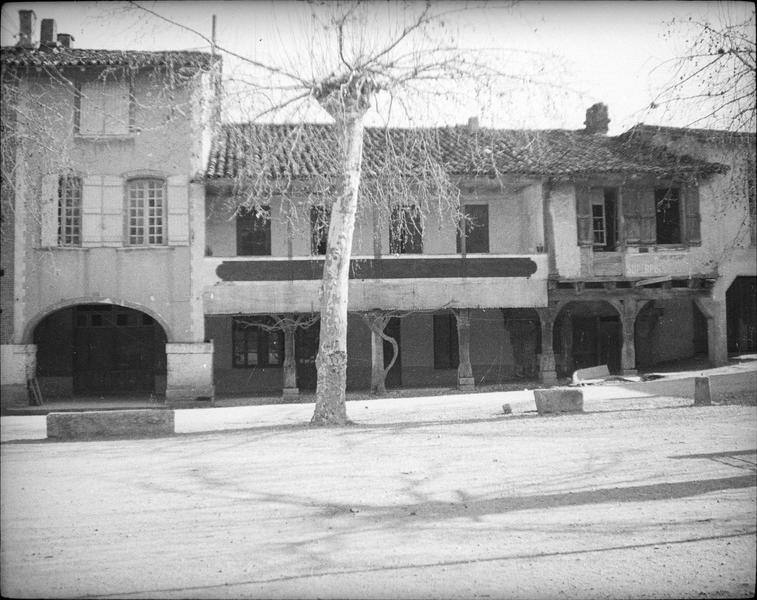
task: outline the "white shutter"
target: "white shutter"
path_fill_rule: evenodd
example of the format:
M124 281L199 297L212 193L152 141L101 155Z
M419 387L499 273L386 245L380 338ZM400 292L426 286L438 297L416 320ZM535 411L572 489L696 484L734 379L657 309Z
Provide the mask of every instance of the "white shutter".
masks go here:
M89 176L83 178L82 187L82 246L89 247L102 245L102 214L103 210L102 203L102 178L99 176Z
M103 92L103 110L104 118L103 129L105 134L128 134L129 130L129 87L128 82L122 81L110 81L105 84Z
M123 246L124 224L124 188L123 181L120 177L108 176L102 177L102 235L103 245L108 246Z
M39 208L40 231L41 229L40 244L43 247L58 246L58 192L59 177L56 173L55 175L43 175L41 183L41 189L38 210Z
M81 83L79 133L86 135L96 135L104 133L104 123L103 102L104 84L100 81L93 81Z
M169 245L188 245L189 241L188 196L188 188L189 182L187 176L177 175L167 177L167 237Z

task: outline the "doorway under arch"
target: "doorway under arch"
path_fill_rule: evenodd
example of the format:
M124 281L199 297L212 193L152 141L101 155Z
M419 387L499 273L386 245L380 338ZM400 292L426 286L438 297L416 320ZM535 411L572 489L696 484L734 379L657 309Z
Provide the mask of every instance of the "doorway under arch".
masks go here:
M757 351L757 277L739 276L733 282L726 293L727 348L729 353L739 354Z
M553 342L558 376L569 376L578 369L607 364L610 373L617 374L621 372L621 355L623 340L620 316L615 307L607 301L570 301L562 308L555 321L553 332Z
M159 323L149 315L138 310L110 304L82 304L61 309L48 315L36 325L33 336L37 349L37 375L45 396L98 396L102 395L164 393L166 369L166 333Z

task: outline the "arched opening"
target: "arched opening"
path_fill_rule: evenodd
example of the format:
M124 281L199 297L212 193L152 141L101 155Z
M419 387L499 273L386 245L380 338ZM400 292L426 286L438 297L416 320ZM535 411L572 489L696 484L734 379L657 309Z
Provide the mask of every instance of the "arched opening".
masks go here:
M578 369L607 364L610 372L616 374L621 372L622 328L618 312L610 303L603 301L571 301L564 306L557 317L553 331L553 342L557 375L561 377L569 376Z
M757 277L740 276L736 278L726 292L727 349L729 353L740 354L757 351Z
M129 308L108 304L83 304L62 309L48 315L38 323L32 336L37 347L37 375L44 397L76 396L83 397L121 394L136 395L165 392L166 363L166 334L163 328L148 314Z

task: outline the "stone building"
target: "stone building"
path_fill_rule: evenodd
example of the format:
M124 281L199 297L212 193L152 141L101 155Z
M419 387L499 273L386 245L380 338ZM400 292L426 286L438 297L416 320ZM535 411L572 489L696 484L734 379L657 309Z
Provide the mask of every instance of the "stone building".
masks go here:
M36 375L45 397L155 394L171 403L229 394L295 394L315 386L318 296L324 250L335 141L333 126L228 124L217 128L216 79L221 61L206 53L88 50L72 48L72 37L56 33L54 21L42 20L40 44L36 43L33 11L22 11L20 44L2 50L3 200L0 331L3 403L26 402L26 380ZM591 106L582 130L498 130L479 127L475 118L463 127L366 130L362 186L384 189L384 203L363 202L358 213L349 292L348 387L368 388L374 352L383 345L386 367L394 345L371 330L361 315L386 316L386 334L399 348L386 386L471 387L520 379L540 379L549 384L581 367L607 364L613 373L629 373L705 353L714 365L724 364L729 353L755 351L755 284L754 135L640 125L619 136L607 136L607 107ZM415 196L401 182L426 171L447 183L443 194ZM466 217L464 224L450 218L449 197ZM275 327L298 319L309 327Z

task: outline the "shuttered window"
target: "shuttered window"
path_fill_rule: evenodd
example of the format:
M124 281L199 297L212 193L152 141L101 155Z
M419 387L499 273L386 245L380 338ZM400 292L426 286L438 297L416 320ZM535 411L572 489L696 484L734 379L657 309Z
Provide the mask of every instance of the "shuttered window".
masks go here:
M157 179L135 179L129 181L127 185L127 233L129 245L162 245L166 243L165 228L165 184L163 180Z
M77 133L84 135L124 135L129 133L131 116L131 89L128 81L118 80L99 80L81 82L77 87L75 114L75 124Z

